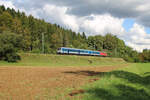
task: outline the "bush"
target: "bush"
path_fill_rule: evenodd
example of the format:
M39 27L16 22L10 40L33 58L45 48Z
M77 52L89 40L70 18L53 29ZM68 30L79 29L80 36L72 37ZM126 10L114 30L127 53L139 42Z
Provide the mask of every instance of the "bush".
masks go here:
M21 60L20 56L18 54L14 53L8 53L5 58L6 61L11 62L18 62L16 61Z
M130 62L134 62L134 59L128 56L125 56L124 59L125 61Z
M20 57L17 53L17 48L15 48L16 46L16 44L18 44L16 40L14 40L18 38L17 37L15 34L11 33L4 33L6 34L3 33L1 34L0 35L0 60L2 60L10 62L17 62L17 61L22 59ZM9 40L10 39L12 40Z

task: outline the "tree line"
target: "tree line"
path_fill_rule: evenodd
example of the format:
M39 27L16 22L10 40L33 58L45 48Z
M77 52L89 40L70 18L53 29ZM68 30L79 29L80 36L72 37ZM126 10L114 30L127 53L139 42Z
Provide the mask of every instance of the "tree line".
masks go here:
M0 6L0 60L13 61L15 61L20 58L17 52L21 52L40 53L56 53L57 49L60 47L67 47L84 49L95 50L103 51L108 53L108 56L115 57L121 57L125 59L126 61L135 62L150 62L150 50L145 50L144 49L142 53L139 53L130 47L126 45L125 45L124 41L115 36L110 33L109 33L104 36L100 35L92 36L87 37L84 32L82 33L78 33L74 32L70 29L65 29L57 24L53 24L45 22L43 19L39 19L35 18L31 15L27 16L24 12L16 11L13 9L3 7L5 6ZM43 48L42 46L44 40L44 43ZM44 51L41 49L44 48Z

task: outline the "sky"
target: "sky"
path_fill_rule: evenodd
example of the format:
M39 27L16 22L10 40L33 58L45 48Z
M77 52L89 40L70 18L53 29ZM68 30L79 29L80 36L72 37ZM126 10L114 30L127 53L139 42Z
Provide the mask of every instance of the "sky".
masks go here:
M28 15L32 15L37 18L43 19L48 22L58 24L65 28L70 29L71 29L76 32L81 32L79 33L85 32L87 36L102 35L104 35L108 33L115 35L121 39L124 40L127 45L140 52L144 49L150 49L150 0L0 0L0 5L5 5L5 7L15 8L13 9L18 10L25 12Z

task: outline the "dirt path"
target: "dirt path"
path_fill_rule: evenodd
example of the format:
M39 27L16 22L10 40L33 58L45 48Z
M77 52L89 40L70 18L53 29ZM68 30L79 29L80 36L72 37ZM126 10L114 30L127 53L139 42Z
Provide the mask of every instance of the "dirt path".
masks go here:
M122 67L127 66L125 65L117 65L119 66L115 66L93 67L70 67L56 68L40 67L34 68L36 67L31 68L15 67L0 67L0 100L43 100L44 97L44 100L58 100L57 98L62 97L66 97L62 95L65 89L66 92L66 89L73 88L75 89L89 82L88 78L101 72L105 72L109 71Z

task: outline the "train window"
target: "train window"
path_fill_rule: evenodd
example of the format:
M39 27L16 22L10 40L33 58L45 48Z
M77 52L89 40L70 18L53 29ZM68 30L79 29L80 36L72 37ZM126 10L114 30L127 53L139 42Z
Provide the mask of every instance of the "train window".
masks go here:
M65 48L61 49L64 51L68 51L69 50Z
M77 50L73 49L69 49L70 52L77 52Z
M68 50L71 52L76 52L76 50L72 49Z
M71 52L75 52L75 50L71 49L70 50Z
M95 54L99 54L99 52L95 52Z

